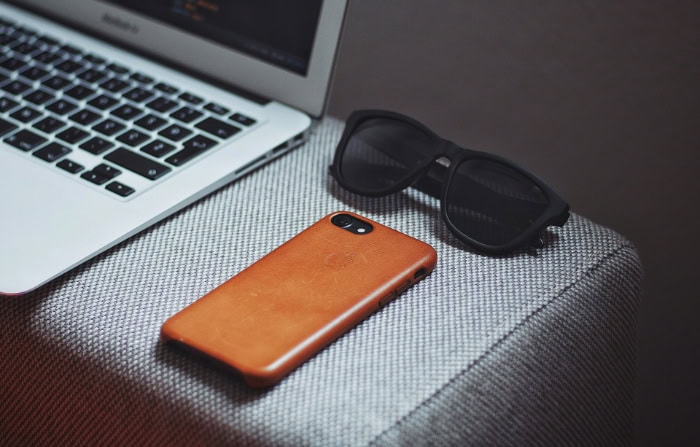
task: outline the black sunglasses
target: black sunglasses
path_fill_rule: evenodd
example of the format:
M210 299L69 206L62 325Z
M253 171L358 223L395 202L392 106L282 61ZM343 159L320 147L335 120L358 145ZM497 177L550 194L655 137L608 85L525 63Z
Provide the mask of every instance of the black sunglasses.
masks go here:
M397 113L377 110L354 111L349 117L330 168L332 176L345 188L354 193L370 196L381 196L390 194L412 186L441 199L441 212L446 225L457 238L483 252L491 254L504 254L525 246L542 247L541 233L550 225L563 226L569 216L569 206L556 192L536 176L504 158L494 155L462 148L447 140L441 138L421 123Z

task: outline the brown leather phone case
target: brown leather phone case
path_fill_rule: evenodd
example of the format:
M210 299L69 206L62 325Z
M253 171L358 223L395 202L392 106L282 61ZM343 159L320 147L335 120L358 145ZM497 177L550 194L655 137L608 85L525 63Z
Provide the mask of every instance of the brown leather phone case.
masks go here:
M353 213L337 212L325 217L166 321L161 330L162 340L175 342L237 370L249 386L259 387L273 385L300 364L390 300L433 271L437 257L434 249L427 244ZM339 217L332 221L334 216L350 216L358 225L338 227Z

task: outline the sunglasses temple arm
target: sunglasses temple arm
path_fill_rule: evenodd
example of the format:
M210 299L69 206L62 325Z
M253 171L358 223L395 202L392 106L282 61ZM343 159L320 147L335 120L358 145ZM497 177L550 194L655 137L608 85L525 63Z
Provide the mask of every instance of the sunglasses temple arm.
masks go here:
M538 234L532 239L530 243L530 247L537 249L540 249L544 247L544 240L542 236L543 235Z

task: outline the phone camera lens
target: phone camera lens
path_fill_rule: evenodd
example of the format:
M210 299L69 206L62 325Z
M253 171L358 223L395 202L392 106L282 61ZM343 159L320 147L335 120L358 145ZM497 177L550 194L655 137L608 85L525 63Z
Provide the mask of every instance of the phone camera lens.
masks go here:
M373 231L373 228L371 224L348 214L337 214L331 218L331 223L334 225L357 235L366 235Z
M352 217L346 214L341 214L334 216L331 218L331 222L335 225L339 227L344 228L351 226L353 224L353 220Z

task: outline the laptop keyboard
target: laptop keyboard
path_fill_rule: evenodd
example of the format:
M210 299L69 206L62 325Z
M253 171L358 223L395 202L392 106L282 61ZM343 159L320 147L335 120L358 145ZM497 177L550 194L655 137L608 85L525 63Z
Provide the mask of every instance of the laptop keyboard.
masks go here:
M0 17L0 137L7 145L41 161L47 166L76 177L87 186L101 189L114 197L128 197L171 175L204 153L214 149L257 123L255 118L236 112L175 85L161 82L148 74L111 61L107 58L78 48L60 40L23 27L6 18Z

